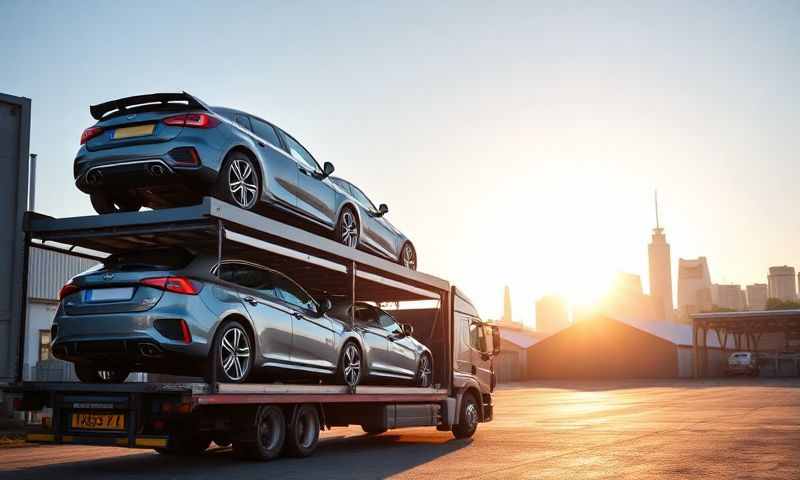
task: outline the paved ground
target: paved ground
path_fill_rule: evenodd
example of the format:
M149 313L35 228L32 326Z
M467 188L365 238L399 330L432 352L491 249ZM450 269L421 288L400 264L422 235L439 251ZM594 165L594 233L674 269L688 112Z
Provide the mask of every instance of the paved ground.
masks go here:
M182 478L228 480L243 478L376 478L393 476L399 478L560 478L579 479L602 478L800 478L800 381L730 379L700 382L550 382L509 385L497 392L496 421L482 425L472 440L455 440L447 433L425 428L396 431L376 437L363 436L358 429L338 429L327 433L314 457L306 459L283 459L269 463L243 463L234 461L228 449L215 449L198 458L167 458L148 451L72 446L32 446L0 449L0 477L20 480L27 478Z

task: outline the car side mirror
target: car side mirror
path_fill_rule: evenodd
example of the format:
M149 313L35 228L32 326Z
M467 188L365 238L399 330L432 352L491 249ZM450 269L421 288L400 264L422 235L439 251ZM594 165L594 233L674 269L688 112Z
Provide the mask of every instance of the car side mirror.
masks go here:
M324 298L319 304L317 310L317 312L321 315L325 314L326 313L332 309L332 303L330 299L328 298Z
M413 336L413 326L412 326L408 324L402 324L402 331L405 336L409 337Z
M378 216L382 216L388 213L389 210L387 205L384 203L383 203L379 205L378 210Z
M492 336L492 340L493 348L492 355L497 356L501 351L500 347L501 343L500 331L498 326L493 325L491 326Z
M335 168L333 164L332 163L325 161L323 167L323 178L327 178L328 177L334 172Z

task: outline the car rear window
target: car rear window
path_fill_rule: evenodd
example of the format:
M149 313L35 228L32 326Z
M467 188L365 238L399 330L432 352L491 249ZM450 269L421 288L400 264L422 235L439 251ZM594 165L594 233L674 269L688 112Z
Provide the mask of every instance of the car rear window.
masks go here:
M104 262L105 268L116 270L132 271L149 270L171 270L180 269L186 267L194 257L191 253L184 249L180 248L154 248L156 249L143 250L114 254L108 257Z

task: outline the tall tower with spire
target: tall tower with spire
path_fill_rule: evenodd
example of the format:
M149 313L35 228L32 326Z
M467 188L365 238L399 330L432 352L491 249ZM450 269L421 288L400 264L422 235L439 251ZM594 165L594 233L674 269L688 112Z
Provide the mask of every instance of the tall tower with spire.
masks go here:
M510 294L510 290L508 286L505 286L504 291L504 305L503 322L512 322L512 315Z
M673 320L673 301L671 271L671 264L670 245L667 243L664 229L660 227L657 190L655 193L655 208L656 226L653 230L651 241L648 247L649 265L650 294L661 307L664 319L669 321Z

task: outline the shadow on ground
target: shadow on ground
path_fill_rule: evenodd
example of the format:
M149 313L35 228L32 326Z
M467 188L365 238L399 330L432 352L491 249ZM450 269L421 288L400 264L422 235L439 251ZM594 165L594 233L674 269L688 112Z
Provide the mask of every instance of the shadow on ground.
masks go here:
M98 478L141 478L145 475L149 478L181 478L227 480L254 478L308 479L311 471L313 478L382 478L394 475L454 452L469 445L472 440L456 440L442 432L421 438L417 437L415 442L404 442L401 437L390 433L378 436L329 437L321 441L318 449L312 457L302 459L282 458L269 462L248 462L235 459L230 448L212 448L200 456L188 457L163 456L149 451L130 456L69 463L4 472L0 477L18 480L29 479L39 479L54 475L62 479L71 478L89 479Z

